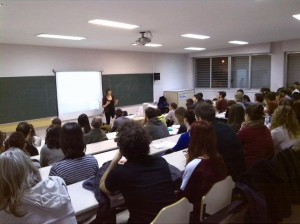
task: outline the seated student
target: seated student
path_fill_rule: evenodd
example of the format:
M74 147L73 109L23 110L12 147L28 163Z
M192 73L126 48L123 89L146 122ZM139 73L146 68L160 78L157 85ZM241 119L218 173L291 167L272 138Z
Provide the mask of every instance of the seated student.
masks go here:
M195 108L193 99L190 98L186 100L186 107L189 111L189 109L194 109Z
M243 107L239 104L235 104L231 106L230 107L228 113L228 118L227 122L228 126L232 128L236 134L240 129L241 127L241 125L244 121L245 111Z
M167 121L164 115L162 114L160 109L158 109L160 108L156 109L157 117L161 122L167 126Z
M48 166L53 164L56 162L63 160L66 157L60 147L59 138L61 127L58 125L52 125L46 130L45 145L41 148L40 157L40 162L42 167Z
M81 127L84 134L86 134L91 131L91 128L88 116L86 114L83 114L79 115L78 119L78 123L80 127Z
M229 174L235 181L246 169L245 160L244 158L242 146L234 131L227 125L223 123L216 121L215 117L216 111L214 107L208 104L204 103L199 105L195 108L195 113L197 121L204 120L208 122L213 125L216 133L217 139L217 149L223 158Z
M61 126L62 124L61 118L60 120L57 116L57 118L54 118L52 121L53 126L54 125L58 125Z
M28 157L19 149L14 148L5 152L0 155L0 212L1 222L5 223L16 224L20 223L24 224L41 223L68 223L73 224L77 223L72 205L71 200L64 182L60 177L48 177L44 180L42 180L39 171L32 163Z
M116 118L113 124L112 130L110 131L115 132L123 125L123 124L129 122L130 120L130 119L124 116L123 115L123 111L121 109L117 109L116 112Z
M276 153L280 152L282 150L289 148L295 144L297 140L300 141L300 126L297 119L296 115L292 107L288 106L279 106L275 111L272 120L270 129Z
M240 104L244 109L245 111L246 108L245 103L242 101L244 101L243 98L244 95L240 92L237 92L234 97L235 97L235 100L236 104ZM248 103L247 105L249 105Z
M0 154L5 151L4 143L5 141L5 136L6 138L5 132L4 134L1 130L0 132Z
M216 102L216 108L219 114L220 113L226 112L226 111L228 107L228 103L226 99L225 100L226 94L226 92L222 91L221 90L218 94L218 100Z
M144 127L148 134L151 136L152 140L160 139L161 138L168 137L169 135L168 129L166 125L157 118L157 114L156 109L150 107L145 110L145 116L146 124Z
M187 127L185 125L184 121L184 117L186 110L184 107L180 107L175 110L175 115L179 125L180 125L179 129L177 133L177 134L181 134L187 132Z
M18 132L22 133L24 136L26 143L26 150L29 154L31 156L35 156L39 154L37 148L33 145L31 139L30 141L31 135L31 131L30 124L29 124L26 122L20 122L17 127L16 130Z
M189 131L191 126L195 121L195 114L193 110L188 110L185 112L184 119L184 123L188 131L182 134L181 135L176 144L173 148L174 149L167 150L165 154L167 154L181 150L186 149L188 148L190 140L190 131Z
M168 124L168 121L171 125L170 126L174 124L175 125L179 124L178 123L178 122L175 115L175 111L177 108L177 104L175 103L171 103L169 107L169 112L165 115L165 119L166 119Z
M255 103L259 103L263 104L264 102L264 97L262 93L255 93L254 97L254 101Z
M266 102L266 113L270 116L272 116L274 112L277 108L278 106L278 102L276 100L276 93L274 92L269 92L266 96L265 100Z
M200 207L200 203L202 198L210 189L215 183L224 179L225 179L228 174L227 173L226 167L221 155L220 156L217 150L217 139L215 131L213 126L204 120L193 122L191 129L191 137L190 144L188 149L187 158L187 164L183 176L183 180L179 192L179 196L187 198L194 206L194 214L197 220L199 220Z
M175 202L174 188L168 164L162 157L153 157L148 154L150 150L149 145L151 142L150 137L144 129L138 124L137 124L132 121L121 127L117 135L116 141L120 149L112 161L110 165L100 180L100 189L109 195L111 192L120 191L124 197L127 206L130 214L128 223L150 223L162 208ZM127 160L124 165L116 166L123 155Z
M257 162L261 160L273 158L274 154L274 147L270 131L264 124L264 108L262 104L254 103L256 104L251 105L246 108L245 122L242 125L240 130L237 134L242 144L247 168L251 167L253 165Z
M102 124L102 118L99 116L95 116L97 117L94 117L91 123L92 129L90 132L84 135L86 145L87 144L89 144L98 142L106 140L108 140L108 139L105 133L101 128Z
M166 98L164 96L160 96L162 97L159 97L158 106L157 104L158 108L158 110L159 108L164 115L164 113L168 113L169 108L168 110L169 105Z
M12 148L18 148L22 150L27 156L30 156L29 152L26 149L26 141L23 134L19 132L13 132L6 141L5 144L5 151L6 151ZM36 159L31 159L31 160L36 167L39 168L41 167L40 162Z
M194 107L196 107L197 104L204 102L203 97L203 93L199 92L200 93L195 94L193 98L194 103Z
M54 164L51 168L49 176L58 176L64 179L67 185L75 183L86 179L94 175L99 168L97 160L91 155L85 155L85 145L83 132L78 124L74 122L70 122L63 125L61 130L60 139L60 146L63 151L66 158L65 159Z
M29 124L30 128L31 132L30 130L30 135L29 142L36 147L40 147L41 145L41 137L37 136L33 125L31 124Z

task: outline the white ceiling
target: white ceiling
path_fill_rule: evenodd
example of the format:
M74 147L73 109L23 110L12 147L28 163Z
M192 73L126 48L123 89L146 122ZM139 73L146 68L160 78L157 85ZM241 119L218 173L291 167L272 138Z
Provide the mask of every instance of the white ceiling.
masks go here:
M300 38L300 22L291 16L300 13L300 0L159 0L138 0L134 1L124 0L111 0L105 1L97 0L75 0L71 1L59 0L0 0L3 5L0 9L0 43L10 43L38 45L104 49L138 51L182 53L190 53L182 48L189 47L203 47L209 50L232 47L233 45L226 43L231 40L238 40L247 41L251 44L263 43ZM127 30L97 26L87 23L92 19L103 19L135 24L142 27L132 30ZM150 30L154 37L152 42L164 45L159 48L148 48L130 45L139 37L139 31ZM37 38L34 36L41 33L80 36L86 37L86 40L80 41L61 40ZM184 38L179 35L186 33L193 33L211 36L211 39L201 40Z

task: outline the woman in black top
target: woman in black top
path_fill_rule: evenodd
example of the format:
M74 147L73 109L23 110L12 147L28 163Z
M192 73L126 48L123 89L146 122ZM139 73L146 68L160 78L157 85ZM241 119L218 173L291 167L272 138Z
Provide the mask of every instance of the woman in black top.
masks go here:
M112 90L111 89L107 89L106 91L106 95L104 96L102 101L102 105L104 109L106 119L106 123L109 125L110 125L110 121L112 117L113 119L115 115L115 106L118 102L118 98L117 100L112 94Z

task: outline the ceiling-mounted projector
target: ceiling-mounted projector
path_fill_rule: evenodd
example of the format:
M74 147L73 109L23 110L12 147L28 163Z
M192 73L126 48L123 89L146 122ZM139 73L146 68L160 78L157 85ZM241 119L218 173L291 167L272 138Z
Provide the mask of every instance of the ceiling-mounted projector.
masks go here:
M144 32L140 32L141 36L134 44L138 45L142 45L143 46L151 42L152 36L152 35L150 31L142 31Z

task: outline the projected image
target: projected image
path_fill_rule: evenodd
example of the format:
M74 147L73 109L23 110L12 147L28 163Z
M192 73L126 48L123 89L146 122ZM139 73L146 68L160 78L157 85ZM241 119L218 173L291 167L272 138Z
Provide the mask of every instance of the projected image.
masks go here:
M95 115L99 113L99 105L102 98L102 88L100 76L100 72L57 72L56 74L58 105L59 117L64 120L69 119L74 119L78 117L81 113L85 113L89 116Z

